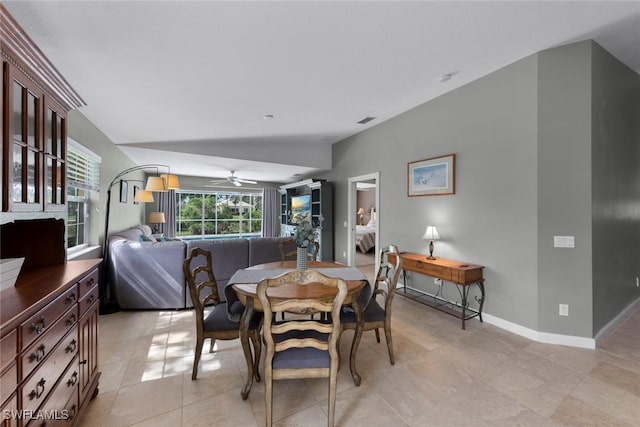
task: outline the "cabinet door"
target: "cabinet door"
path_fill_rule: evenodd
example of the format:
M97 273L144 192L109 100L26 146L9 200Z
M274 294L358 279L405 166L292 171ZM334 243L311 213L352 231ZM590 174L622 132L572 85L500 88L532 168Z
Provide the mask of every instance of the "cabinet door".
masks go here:
M44 156L45 162L44 169L45 173L44 186L46 192L45 197L45 210L50 211L64 210L66 198L66 182L65 178L66 174L66 112L56 103L49 97L45 96L44 111Z
M3 94L5 105L5 124L6 128L3 134L3 183L3 211L31 211L42 210L42 111L43 93L25 75L12 65L4 63L5 84L3 88Z
M99 305L97 301L81 318L79 324L80 331L79 335L80 369L80 400L81 404L88 396L87 395L95 377L98 372L98 311Z

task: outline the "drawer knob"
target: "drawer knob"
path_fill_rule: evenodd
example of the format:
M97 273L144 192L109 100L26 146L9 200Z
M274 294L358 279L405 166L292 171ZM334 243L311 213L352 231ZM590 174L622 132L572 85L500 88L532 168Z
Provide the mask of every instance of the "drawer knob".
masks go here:
M75 339L74 338L66 348L66 352L69 353L75 352L77 348L77 343Z
M44 330L46 326L45 324L46 320L44 316L41 316L39 320L31 325L31 331L33 331L37 334L41 334Z
M72 420L73 420L77 412L77 405L75 404L73 404L71 408L69 410L68 414L69 418L67 419Z
M71 316L66 320L66 324L68 325L72 325L77 321L76 316L75 314L71 314Z
M91 294L88 298L89 305L91 305L95 300L95 295L93 294Z
M33 390L29 393L29 397L31 401L35 398L39 398L44 394L46 381L44 378L40 378L42 379L37 383L35 390Z
M44 359L45 355L45 345L41 344L37 349L36 351L30 354L30 362L34 361L39 362Z
M66 299L68 304L72 304L76 302L77 300L75 293L71 293Z
M87 287L91 287L94 283L94 278L90 278L87 282L87 284L86 282Z
M78 363L81 365L86 365L88 362L86 359L81 361Z
M76 371L75 370L71 377L67 382L67 386L69 387L73 387L77 383L78 377L78 372Z

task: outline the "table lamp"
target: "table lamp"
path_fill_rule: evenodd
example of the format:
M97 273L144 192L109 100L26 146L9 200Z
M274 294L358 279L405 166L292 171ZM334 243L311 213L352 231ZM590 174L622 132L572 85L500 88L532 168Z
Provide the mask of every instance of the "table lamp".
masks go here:
M164 212L151 212L149 215L148 220L149 224L155 224L153 228L153 234L157 234L159 231L159 224L164 224L166 221Z
M429 246L429 255L426 259L437 259L433 256L434 246L434 240L439 240L440 238L439 234L437 230L436 226L428 225L422 238L430 241Z
M357 213L359 216L360 221L360 225L364 225L363 223L363 219L365 212L363 208L361 206L357 212Z

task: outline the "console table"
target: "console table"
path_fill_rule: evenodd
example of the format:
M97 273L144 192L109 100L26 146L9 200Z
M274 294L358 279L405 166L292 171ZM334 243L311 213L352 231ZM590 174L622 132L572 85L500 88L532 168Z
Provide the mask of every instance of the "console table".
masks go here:
M460 318L462 322L462 329L465 329L465 321L477 316L482 323L482 311L485 295L483 272L483 266L442 258L428 259L426 255L417 253L401 252L399 255L402 261L404 287L402 291L396 290L402 295L444 312ZM459 302L449 300L442 297L439 293L434 294L418 291L419 295L413 296L408 293L406 288L407 278L407 271L429 276L455 284L461 297ZM478 311L467 306L470 286L477 285L482 295L474 297L479 304ZM395 255L390 253L390 262L394 261Z

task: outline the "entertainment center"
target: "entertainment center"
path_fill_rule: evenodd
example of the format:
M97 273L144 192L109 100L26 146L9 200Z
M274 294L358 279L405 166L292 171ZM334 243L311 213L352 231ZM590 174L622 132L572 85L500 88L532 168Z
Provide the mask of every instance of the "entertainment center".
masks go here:
M297 221L303 219L310 220L317 234L317 240L320 246L318 260L325 261L334 261L333 244L333 195L331 183L324 180L310 179L294 183L284 185L279 188L281 200L281 208L280 235L284 237L295 235Z

